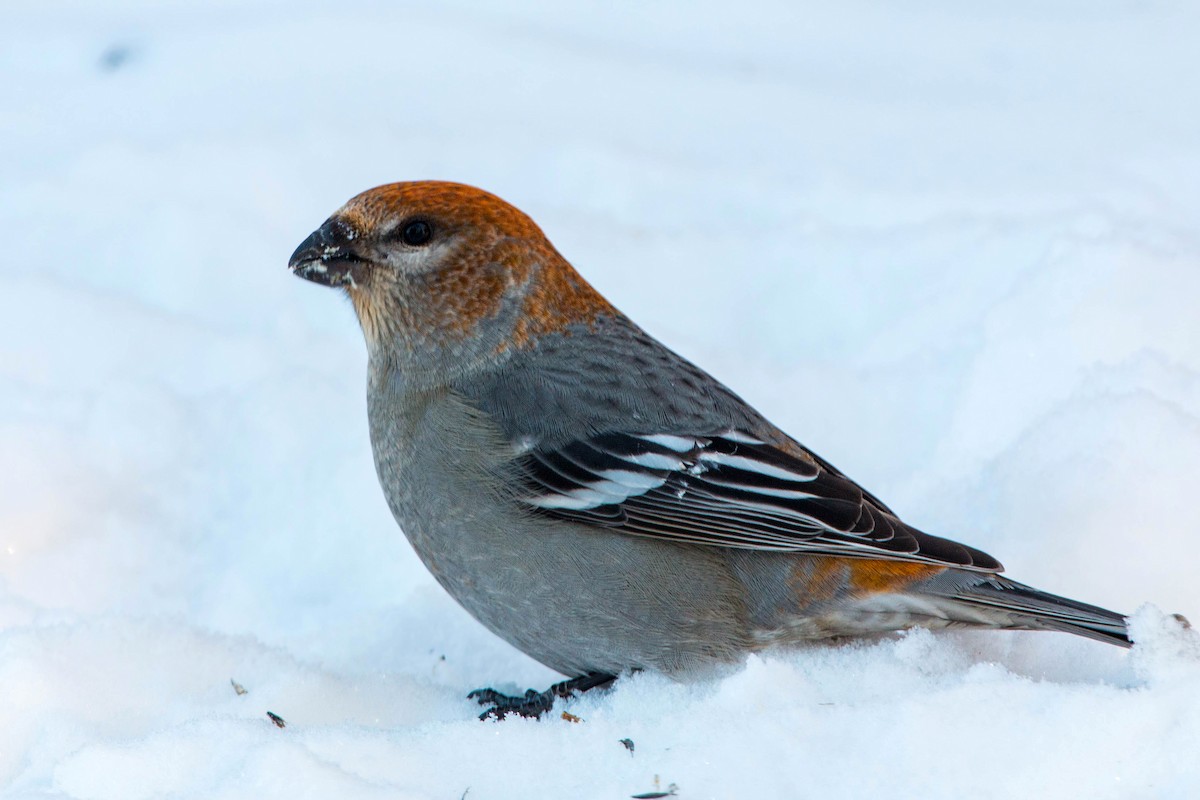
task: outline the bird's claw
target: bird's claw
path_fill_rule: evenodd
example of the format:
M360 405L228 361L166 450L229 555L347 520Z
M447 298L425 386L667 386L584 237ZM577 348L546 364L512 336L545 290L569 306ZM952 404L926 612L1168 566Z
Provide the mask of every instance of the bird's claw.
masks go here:
M489 688L474 690L467 695L468 699L474 699L481 705L492 706L479 715L480 720L503 719L510 713L529 718L538 718L552 708L557 698L568 698L596 687L607 686L615 680L615 676L606 674L590 673L554 685L542 693L530 688L521 696L506 695Z
M478 716L482 720L494 719L501 720L511 713L525 718L537 718L551 709L557 696L548 691L540 692L530 689L520 696L505 695L490 688L471 691L467 698L476 700L479 705L491 706Z

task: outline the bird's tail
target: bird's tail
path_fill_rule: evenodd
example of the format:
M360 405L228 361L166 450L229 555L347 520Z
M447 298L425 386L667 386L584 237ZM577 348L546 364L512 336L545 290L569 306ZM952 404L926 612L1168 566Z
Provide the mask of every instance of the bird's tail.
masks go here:
M1062 631L1125 647L1132 645L1124 615L1098 607L1051 594L998 576L958 572L956 577L968 579L954 581L954 585L941 587L930 593L949 603L952 609L946 609L962 622L1002 628Z

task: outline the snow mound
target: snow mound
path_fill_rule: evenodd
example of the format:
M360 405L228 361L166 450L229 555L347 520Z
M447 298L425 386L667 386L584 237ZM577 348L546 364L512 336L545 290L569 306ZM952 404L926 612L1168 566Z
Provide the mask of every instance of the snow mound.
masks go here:
M677 786L678 797L1188 798L1200 787L1200 644L1169 611L1200 618L1199 541L1189 508L1200 466L1200 97L1185 77L1199 72L1198 9L1181 3L1112 1L977 8L945 0L889 6L855 1L823 8L757 0L731 14L727 4L667 2L615 10L611 4L462 1L441 6L368 3L12 0L0 30L0 276L0 794L7 798L618 798ZM559 678L481 629L433 583L395 528L376 484L365 426L365 350L348 304L286 274L290 251L343 200L374 184L417 177L461 180L491 189L530 213L585 275L638 322L705 367L922 528L993 552L1021 582L1133 614L1131 652L1059 634L924 633L759 655L725 678L686 686L641 673L565 706L577 718L479 723L469 689L545 687Z

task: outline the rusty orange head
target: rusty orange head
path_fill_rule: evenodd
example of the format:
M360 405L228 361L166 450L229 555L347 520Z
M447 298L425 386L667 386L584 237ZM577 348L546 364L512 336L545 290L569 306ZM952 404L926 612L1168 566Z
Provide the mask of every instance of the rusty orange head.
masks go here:
M446 348L457 353L502 352L535 344L538 337L589 323L602 314L618 312L579 276L528 216L491 193L465 185L434 180L388 184L366 191L351 199L298 247L288 265L299 276L318 283L344 288L351 298L373 355L397 347Z

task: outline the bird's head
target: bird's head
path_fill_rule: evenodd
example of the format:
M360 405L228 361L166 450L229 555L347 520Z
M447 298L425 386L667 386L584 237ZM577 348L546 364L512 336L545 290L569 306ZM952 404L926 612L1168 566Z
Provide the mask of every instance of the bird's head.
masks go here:
M602 314L614 312L611 306L575 272L528 216L492 194L470 186L446 182L422 181L390 184L371 189L351 199L297 247L288 264L294 273L313 282L345 289L354 305L372 357L413 357L431 366L462 367L473 360L536 344L538 337L589 324Z

